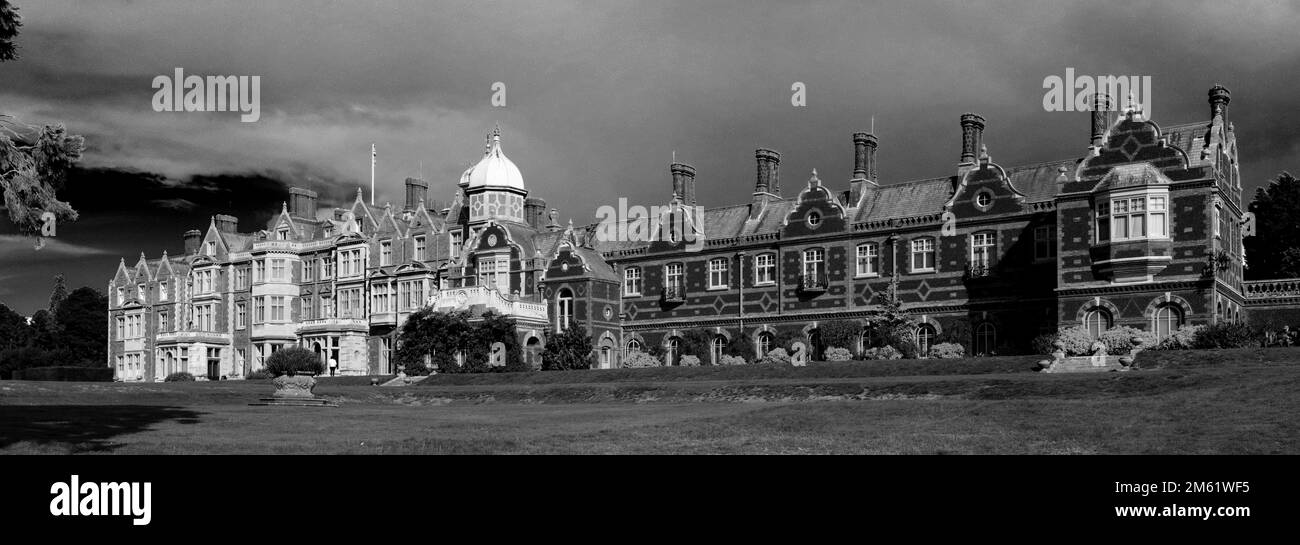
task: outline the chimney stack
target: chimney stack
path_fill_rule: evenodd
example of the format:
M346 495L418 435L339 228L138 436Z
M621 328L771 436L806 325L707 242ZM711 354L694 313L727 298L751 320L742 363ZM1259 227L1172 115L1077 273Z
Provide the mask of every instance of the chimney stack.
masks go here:
M403 211L414 211L418 208L418 204L422 201L426 200L428 189L428 182L420 179L407 177L405 180L405 205Z
M315 219L316 210L317 192L303 188L290 187L290 201L289 211L291 216L308 219Z
M1231 98L1229 90L1221 85L1216 84L1208 91L1208 100L1211 107L1211 121L1217 117L1224 119L1226 122L1226 111Z
M694 206L696 202L695 189L695 176L696 172L693 166L674 162L670 167L673 180L674 192L674 196L680 200L685 204Z
M546 202L540 198L530 197L525 200L524 208L525 212L524 214L526 223L532 228L540 230L543 226L543 218L546 208Z
M238 221L236 217L222 214L215 216L215 223L219 231L226 233L238 233L237 229Z
M773 150L760 148L756 150L757 170L756 193L769 193L780 196L779 171L780 154Z
M862 198L868 187L877 187L876 161L875 156L878 145L878 139L873 134L858 132L853 135L855 155L853 178L850 182L850 190L847 196L847 205L853 207L859 206Z
M190 230L184 233L184 243L185 255L194 255L198 253L203 233L198 230Z
M1103 144L1104 135L1108 127L1109 112L1111 108L1111 100L1110 96L1104 93L1096 93L1091 114L1091 140L1093 148L1100 148Z
M978 153L981 148L982 142L982 133L985 127L985 121L982 116L972 113L966 113L961 116L960 121L962 129L962 140L963 138L961 161L962 164L975 164Z

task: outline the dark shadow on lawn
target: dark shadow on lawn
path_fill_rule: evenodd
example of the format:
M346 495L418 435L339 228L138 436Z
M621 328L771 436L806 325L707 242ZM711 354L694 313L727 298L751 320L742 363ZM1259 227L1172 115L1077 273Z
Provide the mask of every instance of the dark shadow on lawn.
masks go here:
M199 412L178 407L137 405L5 405L0 407L0 449L21 442L30 442L41 445L66 447L69 453L110 452L122 445L111 440L118 436L143 431L160 422L171 420L184 424L198 423Z

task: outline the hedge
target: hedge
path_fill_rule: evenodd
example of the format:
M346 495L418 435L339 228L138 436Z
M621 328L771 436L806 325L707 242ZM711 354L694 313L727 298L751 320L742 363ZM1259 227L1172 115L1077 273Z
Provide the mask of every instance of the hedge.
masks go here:
M41 367L13 370L13 380L52 381L75 381L98 382L111 382L114 378L114 369L107 367Z

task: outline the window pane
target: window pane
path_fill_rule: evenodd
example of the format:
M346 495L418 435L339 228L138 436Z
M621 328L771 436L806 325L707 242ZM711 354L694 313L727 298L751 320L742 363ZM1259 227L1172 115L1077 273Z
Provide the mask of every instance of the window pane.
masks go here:
M1145 237L1145 216L1140 214L1131 216L1130 237L1136 238L1137 237Z
M1128 227L1127 216L1117 216L1113 218L1113 235L1115 239L1119 240L1128 238Z
M1150 235L1154 237L1163 237L1167 236L1166 221L1166 215L1163 213L1152 213L1150 216Z
M1131 199L1131 209L1133 212L1137 212L1145 210L1145 197L1140 197Z
M1122 199L1114 201L1113 206L1113 211L1115 214L1119 214L1128 212L1128 203L1127 199Z

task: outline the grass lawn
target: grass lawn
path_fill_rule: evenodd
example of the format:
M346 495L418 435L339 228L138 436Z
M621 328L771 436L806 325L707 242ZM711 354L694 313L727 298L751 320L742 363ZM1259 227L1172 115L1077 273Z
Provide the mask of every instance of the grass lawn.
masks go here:
M272 391L266 380L143 384L0 381L0 453L574 453L1047 453L1300 453L1300 348L1155 353L1139 356L1140 370L1124 373L1044 375L1029 371L1037 357L820 364L802 368L688 368L439 376L409 387L371 387L368 378L324 379L315 391L342 404L337 408L269 407L247 405Z

